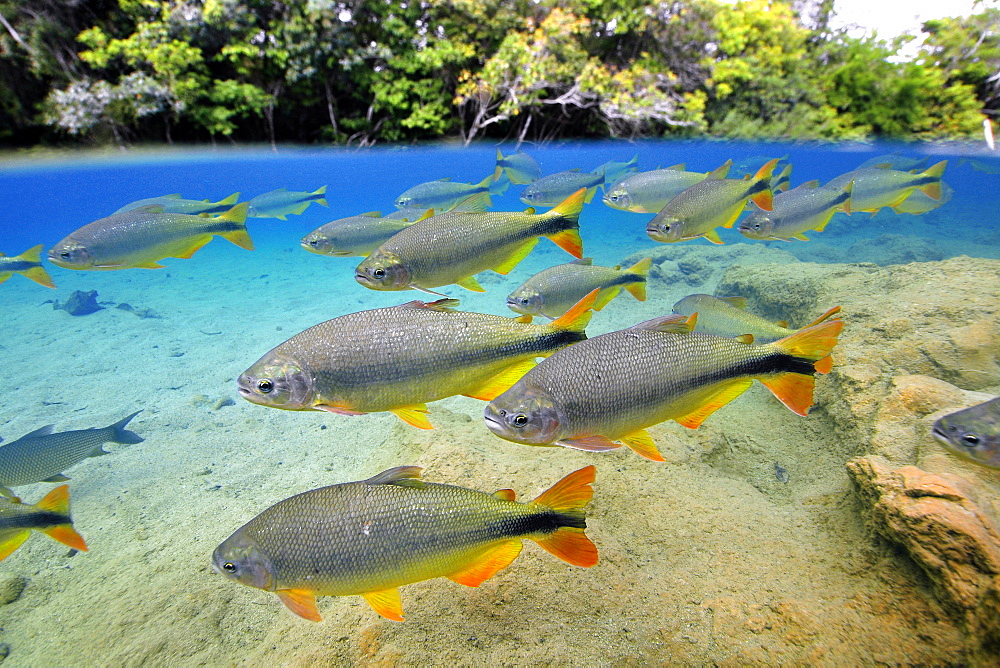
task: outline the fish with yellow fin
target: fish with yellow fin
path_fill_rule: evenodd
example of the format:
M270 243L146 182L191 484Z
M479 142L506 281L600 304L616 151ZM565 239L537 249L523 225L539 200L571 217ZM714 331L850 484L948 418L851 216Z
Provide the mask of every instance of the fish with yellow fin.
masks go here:
M915 190L919 190L933 200L940 200L942 195L941 178L947 165L948 160L943 160L919 173L914 173L891 168L887 166L856 169L834 178L823 187L830 189L839 189L853 181L853 187L851 197L851 207L853 211L862 211L874 213L884 207L892 208L901 205Z
M182 199L179 194L173 194L150 198L146 198L134 201L118 209L115 213L121 213L143 207L154 205L163 206L163 213L180 213L192 215L224 213L238 202L241 193L237 192L217 202L211 202L207 200L194 200Z
M693 331L734 338L747 334L753 335L755 344L769 343L793 335L797 330L788 328L788 321L772 322L747 310L747 299L743 297L716 297L705 294L692 294L676 302L672 309L673 313L684 316L698 314L696 325ZM841 310L840 306L834 306L805 327L810 327L836 316Z
M541 169L536 160L529 155L520 151L504 156L498 147L496 157L496 166L493 181L499 181L505 172L511 183L523 185L530 184L541 177Z
M326 196L326 186L325 185L312 192L298 191L289 191L283 188L256 196L248 202L247 218L276 218L287 221L287 215L301 215L313 202L328 207Z
M668 202L647 225L647 235L656 242L670 243L703 237L715 244L723 244L715 227L731 228L750 199L762 209L768 211L772 210L772 194L770 179L773 171L780 159L768 161L750 180L707 178L684 191Z
M198 216L162 212L162 207L153 205L116 214L95 221L76 230L63 239L48 251L49 261L63 268L81 270L115 270L131 268L163 268L159 261L168 257L188 259L215 236L220 236L240 247L249 250L254 248L246 227L247 203L240 203L218 217Z
M510 294L507 299L507 306L514 311L523 314L539 314L553 319L562 315L587 294L596 289L600 291L594 306L594 311L599 311L620 293L623 288L639 301L645 301L647 275L652 263L651 258L643 258L629 268L597 266L592 264L592 258L584 258L570 263L548 268L534 275Z
M579 216L582 209L585 190L580 189L557 206L543 214L536 214L532 207L522 212L485 211L485 193L473 195L482 205L479 211L452 211L427 218L403 229L372 252L356 269L355 278L361 285L374 290L396 290L415 289L436 294L431 288L455 284L472 291L484 292L474 275L488 269L506 275L530 253L543 235L577 258L582 258L582 240L579 234Z
M14 257L8 257L0 251L0 283L7 281L14 273L19 274L45 287L55 288L54 282L42 265L41 252L43 246L39 244Z
M777 194L774 198L771 212L756 209L740 222L738 230L746 238L758 240L789 240L809 241L804 232L812 230L822 233L836 212L843 212L850 215L852 207L853 180L840 188L826 187L820 188L817 181L810 181L790 190Z
M449 177L434 181L419 184L408 189L394 199L394 205L401 209L405 208L434 209L438 211L447 211L455 208L458 203L474 195L482 194L486 207L491 206L491 196L501 194L506 190L508 183L494 179L494 174L490 174L477 184L469 183L453 182Z
M84 540L74 528L70 513L68 485L62 485L53 489L35 505L25 504L18 499L11 499L0 497L0 561L6 558L19 547L30 535L31 531L38 531L76 550L87 551L88 549Z
M526 538L572 566L593 567L598 561L598 550L586 535L586 507L592 498L595 467L591 465L569 474L531 502L517 503L515 491L506 488L490 494L463 487L422 481L420 466L403 466L390 469L366 480L327 486L290 497L263 511L220 544L213 553L212 566L217 573L246 586L273 592L290 611L307 620L321 621L315 597L361 595L379 615L394 621L404 621L399 586L444 576L464 586L477 587L517 559Z
M631 328L598 336L562 349L540 363L485 408L484 417L489 429L497 436L517 443L539 446L560 446L597 453L621 447L621 442L646 459L664 461L646 428L671 418L689 429L698 427L708 416L743 393L758 379L783 403L796 414L806 415L813 402L814 375L832 370L831 352L844 325L842 320L827 320L769 344L757 345L749 334L734 339L691 331L697 318L673 314L641 323Z
M356 256L365 257L395 234L421 219L431 216L429 211L415 219L382 217L378 210L332 221L321 226L304 237L299 244L306 250L318 254L339 257Z
M608 207L639 213L657 213L672 199L688 188L708 178L721 179L726 177L731 165L731 160L717 169L709 173L685 171L686 165L682 163L667 168L641 172L624 177L609 187L602 200Z
M389 411L416 428L431 429L426 403L458 394L488 400L503 392L535 364L535 359L586 338L585 330L596 295L594 291L558 320L543 325L531 323L531 316L512 318L454 310L458 300L444 299L429 303L414 301L397 306L352 313L315 325L275 347L238 377L238 391L244 399L260 405L289 410L322 410L344 415Z

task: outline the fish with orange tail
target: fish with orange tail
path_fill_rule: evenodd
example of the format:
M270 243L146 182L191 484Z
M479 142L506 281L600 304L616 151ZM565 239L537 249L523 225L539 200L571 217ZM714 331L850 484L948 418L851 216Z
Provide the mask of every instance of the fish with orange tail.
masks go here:
M216 548L211 562L215 571L240 584L272 592L296 615L314 621L321 621L315 597L361 595L382 617L403 622L400 586L442 576L469 587L477 587L513 562L520 553L523 539L530 539L550 553L574 566L591 567L599 561L596 547L586 535L586 506L592 498L595 466L587 466L563 478L533 501L520 504L510 488L491 494L453 485L423 482L419 466L402 466L385 471L365 481L338 484L309 491L276 503L243 526Z
M83 538L75 531L70 514L70 507L68 485L62 485L53 489L35 505L21 503L19 499L9 499L0 497L0 561L6 558L19 547L29 537L32 530L43 533L58 541L75 549L84 551L88 549Z
M697 315L689 317L674 314L576 343L544 360L486 407L483 417L493 434L510 441L535 446L559 446L598 452L622 447L620 441L642 456L655 461L664 461L646 428L669 419L696 429L709 415L744 392L758 379L793 412L805 416L813 402L814 375L831 371L830 354L844 325L842 320L826 320L770 344L756 345L751 335L729 338L692 331Z

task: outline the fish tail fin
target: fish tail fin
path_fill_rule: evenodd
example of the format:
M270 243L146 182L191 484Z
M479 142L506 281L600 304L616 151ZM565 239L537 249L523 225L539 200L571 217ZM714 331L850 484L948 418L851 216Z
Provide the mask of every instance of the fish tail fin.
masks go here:
M758 207L766 211L773 211L773 194L770 185L770 180L774 169L780 160L779 158L775 158L764 164L753 177L750 190L754 193L750 197Z
M323 185L311 193L309 195L316 197L310 201L320 204L325 207L328 207L328 203L325 195L327 190L327 186Z
M141 410L135 412L110 426L110 428L114 430L114 434L111 440L116 443L127 444L133 444L145 441L142 437L131 431L124 428Z
M829 319L841 311L840 305L833 307L803 328L804 329L817 325Z
M560 329L580 333L585 339L585 329L592 317L592 311L598 296L599 288L590 292L572 307L564 314L552 322L550 326L556 329Z
M46 287L52 288L56 287L51 277L43 267L39 265L20 272L24 276L37 283ZM27 258L24 253L21 257L30 261L34 261L41 262L37 257L37 250L36 252L36 259ZM35 248L41 248L41 244L39 246Z
M500 195L505 193L510 183L509 179L498 179L496 176L496 170L494 172L486 176L482 181L477 184L477 187L486 189L489 195Z
M812 404L815 381L813 373L828 373L832 368L831 352L844 325L843 319L823 320L771 344L783 352L800 361L812 362L812 373L793 371L758 378L784 405L797 414L805 416Z
M239 197L241 194L241 192L236 192L216 203L216 205L234 205L238 203Z
M500 164L504 158L502 153L498 147L496 150L496 164L493 176L493 182L497 181L501 178L504 171L504 166Z
M41 251L43 247L41 243L26 250L14 259L18 259L30 262L41 262Z
M924 185L919 188L923 193L935 200L940 200L942 195L941 182L941 178L947 165L948 160L943 160L932 166L923 172L920 176L925 177L934 178L935 181Z
M581 188L550 210L547 215L562 219L565 223L565 227L560 231L545 235L562 249L579 259L583 257L583 243L579 233L579 216L582 210L587 190L586 188Z
M641 301L646 301L646 278L652 265L652 259L648 257L642 259L626 270L626 273L635 275L641 277L643 281L626 284L624 288L638 300Z
M73 527L70 518L70 506L68 485L61 485L51 491L36 504L36 508L65 518L66 522L50 527L40 529L41 532L62 543L78 550L88 551L85 541Z
M11 534L4 540L0 541L0 562L12 553L31 535L29 529Z
M585 534L586 522L585 506L589 503L593 495L591 484L595 479L595 466L589 465L566 476L534 500L533 504L555 512L563 526L548 534L531 536L541 547L555 556L573 565L587 567L595 565L598 560L597 548Z
M818 362L830 355L844 326L844 321L840 319L827 319L838 311L832 310L820 318L818 322L797 331L791 335L774 342L773 345L789 355L814 362Z
M246 202L237 204L227 211L219 216L220 220L226 221L234 224L235 229L219 233L219 235L238 246L247 250L254 250L254 246L246 227L246 221L249 203Z

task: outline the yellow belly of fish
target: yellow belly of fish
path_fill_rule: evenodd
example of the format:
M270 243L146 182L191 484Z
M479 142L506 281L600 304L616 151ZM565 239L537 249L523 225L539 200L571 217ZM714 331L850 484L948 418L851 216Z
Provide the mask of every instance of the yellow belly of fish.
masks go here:
M131 251L109 258L102 258L95 264L94 269L147 268L159 268L158 260L170 257L188 259L198 250L211 241L213 234L203 233L165 241Z

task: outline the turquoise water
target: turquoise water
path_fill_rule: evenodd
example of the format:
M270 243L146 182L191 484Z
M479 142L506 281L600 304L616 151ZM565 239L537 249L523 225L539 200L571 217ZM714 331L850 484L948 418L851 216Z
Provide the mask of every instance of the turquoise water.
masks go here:
M0 286L0 355L9 378L0 409L0 435L8 442L51 422L57 431L105 426L138 409L143 411L130 426L147 440L139 445L109 445L110 456L87 460L68 472L76 527L89 543L90 552L68 557L67 548L37 534L0 565L0 577L27 579L21 598L0 608L0 636L18 665L156 662L258 662L271 657L286 663L365 661L552 662L722 660L735 657L738 635L684 639L683 623L700 628L705 601L734 597L733 610L768 602L729 583L765 580L764 589L801 602L817 584L795 570L807 562L824 563L822 533L789 509L782 481L756 505L706 465L675 453L661 469L623 450L604 455L517 446L493 438L481 424L482 403L459 397L431 406L434 432L416 432L388 414L356 417L278 411L246 403L235 393L235 377L269 349L312 324L353 311L398 304L423 294L366 291L352 277L359 259L323 257L302 251L298 239L327 221L372 210L392 211L392 200L411 185L440 178L476 183L494 170L494 146L357 150L244 150L51 160L16 159L0 165L0 187L6 206L0 225L0 250L12 256L40 242L47 248L75 229L138 199L174 193L215 201L239 190L244 200L280 187L308 192L327 184L328 207L314 205L287 220L252 219L247 226L257 248L251 253L217 238L188 260L166 259L164 269L80 273L45 264L58 288L52 291L16 275ZM272 596L239 587L210 572L209 559L214 546L261 510L289 495L324 485L367 478L383 469L413 462L425 467L424 478L488 491L510 486L529 499L576 467L598 465L597 495L592 511L594 538L605 562L583 574L534 549L477 591L439 580L403 588L405 625L382 621L358 597L319 600L325 621L316 626L290 615ZM709 171L726 161L789 155L793 186L813 178L825 182L873 157L895 151L949 161L944 180L956 191L952 200L924 215L840 214L809 242L750 242L733 230L722 230L723 247L701 239L668 246L655 244L644 233L650 215L611 210L594 197L579 219L585 254L608 266L652 252L658 263L699 255L701 277L663 271L650 281L646 303L623 294L596 317L588 333L599 334L667 313L674 302L689 292L710 292L734 257L752 262L903 263L960 256L999 258L1000 161L967 147L867 146L825 147L715 143L602 143L527 149L546 174L638 157L641 171L685 162L691 171ZM719 531L769 541L765 552L735 550L723 567L699 536L708 529L694 522L682 529L661 519L687 504L749 519L765 511L776 524L767 530L751 522ZM482 275L483 294L444 287L469 310L507 315L505 296L532 273L571 258L545 240L510 276ZM761 442L800 438L807 422L780 412L755 412L765 395L753 393L740 410L760 428ZM80 318L52 308L47 300L65 300L73 290L96 290L106 309ZM649 553L633 544L636 534L677 531L678 553ZM518 185L493 200L497 210L522 210ZM717 570L677 570L684 550ZM52 486L42 483L15 490L33 504ZM653 436L679 444L689 437L673 424ZM672 643L688 643L700 651L650 653ZM112 307L122 303L152 310L149 319ZM693 601L687 580L714 591ZM784 556L793 561L769 576L759 576ZM798 661L806 656L787 652L770 655ZM722 410L716 428L729 434ZM841 594L824 593L818 607Z

